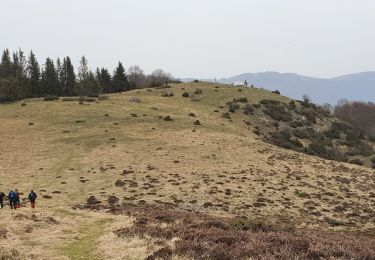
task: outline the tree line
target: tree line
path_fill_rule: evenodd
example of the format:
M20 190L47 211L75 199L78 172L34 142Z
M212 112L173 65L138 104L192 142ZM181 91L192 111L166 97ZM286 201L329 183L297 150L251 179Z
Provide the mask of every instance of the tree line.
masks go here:
M87 58L84 56L80 59L79 66L76 71L69 56L63 58L54 60L48 57L42 66L39 64L35 54L32 50L27 57L24 52L20 49L11 54L8 49L5 49L2 54L0 66L0 102L12 101L32 97L59 96L97 96L103 93L114 93L127 91L138 88L151 87L157 87L172 81L172 76L159 68L147 76L142 69L137 65L130 67L127 72L122 63L119 61L112 75L106 67L97 68L95 72L89 69Z
M355 101L351 102L347 100L343 99L336 103L338 104L334 107L333 114L342 120L350 123L357 128L363 132L371 136L375 136L375 104L371 102L363 102Z

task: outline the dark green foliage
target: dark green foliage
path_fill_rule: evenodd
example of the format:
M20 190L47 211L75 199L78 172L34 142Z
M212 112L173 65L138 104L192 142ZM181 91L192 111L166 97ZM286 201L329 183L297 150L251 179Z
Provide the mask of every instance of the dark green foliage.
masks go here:
M317 116L315 110L311 108L312 109L304 109L300 112L301 116L302 114L310 124L316 124L317 120Z
M109 93L131 90L128 79L123 66L120 61L112 77L106 68L97 69L95 76L88 68L86 58L81 59L81 66L79 67L78 80L76 80L76 75L70 58L66 57L61 61L58 57L55 63L51 58L47 58L42 72L37 60L35 54L31 51L27 61L21 49L11 54L7 49L3 51L0 64L0 102L12 101L30 97L57 96L75 96L79 95L86 96L99 96L102 92ZM152 86L156 87L166 83L166 88L169 82L179 82L172 79L171 75L161 70L156 70L150 75L143 75L142 69L138 68L132 72L142 73L136 75L139 84L143 86ZM203 93L200 89L197 93Z
M274 90L276 91L272 91L272 93L279 95L281 94L279 90Z
M116 92L121 92L129 90L129 85L125 71L125 70L121 62L119 62L117 67L115 70L112 81L113 85L113 91Z
M111 76L109 72L106 68L100 68L102 69L97 68L96 73L96 80L104 93L111 93L112 91L112 87Z
M229 107L229 112L234 113L240 108L240 105L236 103L232 102L230 102L228 103Z
M62 87L63 94L67 96L71 96L75 95L76 75L75 76L74 68L69 57L65 57L63 60L62 69L62 74L61 72L60 80Z
M239 97L241 98L233 99L233 102L247 103L248 101L249 100L245 97Z
M182 97L189 97L189 93L188 92L184 92L183 94L182 92Z
M361 166L365 165L364 164L364 162L362 160L358 159L351 159L353 160L349 160L349 163Z
M302 101L298 101L303 107L307 108L311 108L315 109L318 107L313 103L312 103L309 97L305 95L304 94L303 99Z
M12 72L12 64L9 51L8 49L5 49L3 52L0 65L0 78L7 78L13 76L14 76Z
M275 100L262 100L260 103L264 105L265 109L263 109L263 113L269 116L273 119L277 121L289 122L293 120L292 114L286 109L285 104Z
M222 118L231 119L231 117L229 113L223 113L222 116Z
M27 97L30 93L29 84L27 77L26 65L26 61L23 52L20 50L14 53L13 54L13 60L11 60L10 55L8 50L4 50L1 61L0 66L0 102L10 101Z
M199 94L203 94L203 90L199 89L196 89L194 92L194 94L199 95Z
M255 108L260 108L261 106L261 104L253 104L252 106Z
M291 110L295 110L296 109L296 105L294 100L290 101L288 104L288 108Z
M344 154L337 150L332 148L328 148L323 144L325 143L317 142L312 142L309 146L307 150L305 152L309 154L318 156L326 159L340 161L346 161L348 160L346 156Z
M291 121L293 122L289 122L289 126L293 128L302 127L303 127L303 122L301 121Z
M6 78L0 78L0 102L5 102L19 99L27 96L27 92L26 91L20 83L18 79L14 77L8 77Z
M44 66L44 70L42 72L41 82L41 86L40 90L43 92L38 94L40 95L60 95L61 93L60 89L59 88L58 74L57 74L53 60L49 58L47 58Z
M275 145L288 149L290 149L294 147L295 146L292 142L291 139L291 135L289 131L290 130L284 129L279 132L276 132L272 133L270 142Z
M309 134L308 130L304 129L293 129L292 131L293 135L297 137L297 138L304 139L308 139L310 138L310 134Z
M361 141L357 143L352 147L352 148L347 154L352 156L356 155L360 155L366 157L373 155L375 151L374 152L373 146L367 143Z
M243 109L245 115L248 115L253 114L254 110L254 108L250 105L248 104L247 103Z
M59 97L55 96L46 96L46 98L45 96L43 100L46 101L54 101L59 100Z

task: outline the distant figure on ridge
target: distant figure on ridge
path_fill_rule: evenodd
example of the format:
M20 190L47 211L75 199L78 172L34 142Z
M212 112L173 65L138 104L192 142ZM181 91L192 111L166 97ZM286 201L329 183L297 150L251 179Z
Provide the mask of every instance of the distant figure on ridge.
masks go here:
M244 82L244 87L248 87L248 83L246 79Z
M30 201L31 205L31 208L35 208L35 203L37 196L36 194L32 189L28 197Z
M18 189L15 189L16 199L16 208L20 208L20 197Z
M11 210L12 209L16 209L16 205L17 197L16 193L12 190L11 190L8 195L9 202Z
M3 206L3 202L5 195L3 192L0 192L0 207L2 210Z

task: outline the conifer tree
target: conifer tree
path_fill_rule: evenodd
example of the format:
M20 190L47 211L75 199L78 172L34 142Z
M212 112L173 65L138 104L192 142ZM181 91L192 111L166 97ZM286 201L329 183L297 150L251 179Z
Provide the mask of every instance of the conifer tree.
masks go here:
M12 76L12 64L9 51L8 49L5 49L3 52L0 65L0 78L6 78Z
M102 69L97 68L96 73L96 79L101 88L104 93L111 93L112 91L112 87L111 76L109 72L106 68L100 68Z
M117 68L116 68L114 73L112 83L113 81L113 91L116 92L121 92L129 90L129 85L125 71L125 70L121 62L119 62Z
M26 69L28 77L30 82L31 94L33 96L40 96L42 91L40 82L41 74L40 68L37 60L33 52L31 50L27 64L27 68Z
M58 95L59 86L58 85L58 79L53 60L51 58L47 58L45 63L43 72L42 73L42 93L41 93L43 96L48 95Z
M64 95L71 96L77 95L76 94L75 90L76 82L76 78L74 70L74 68L68 55L66 58L64 58L62 67L63 71L60 79L63 85L63 89Z

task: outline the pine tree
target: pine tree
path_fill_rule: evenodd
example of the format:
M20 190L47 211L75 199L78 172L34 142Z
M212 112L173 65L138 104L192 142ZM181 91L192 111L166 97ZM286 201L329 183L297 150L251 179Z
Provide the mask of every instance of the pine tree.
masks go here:
M63 93L63 82L62 77L64 76L63 71L63 64L61 62L60 58L57 58L56 62L56 66L55 70L57 75L58 81L58 95L62 95Z
M6 48L3 52L1 61L0 66L0 78L6 78L12 76L12 64L9 52L8 48L7 50Z
M63 71L60 79L63 85L63 89L64 95L71 96L77 95L76 94L75 90L76 82L76 78L74 70L74 68L68 55L65 59L64 57L62 68L63 66Z
M30 82L31 94L33 96L40 96L42 91L40 82L41 74L39 65L33 52L31 50L29 57L26 70Z
M58 95L59 88L58 83L58 79L53 60L51 58L47 58L45 63L43 72L42 73L42 93L41 93L43 96L48 95Z
M87 80L89 76L89 73L88 62L85 56L82 56L80 60L80 65L78 69L78 80L79 82Z
M125 70L121 62L119 62L117 68L116 68L114 73L112 83L113 81L113 91L116 92L121 92L129 90L129 85L125 71Z
M96 73L96 79L101 88L104 93L111 93L112 91L112 87L111 76L109 72L106 68L100 68L102 69L97 68Z

